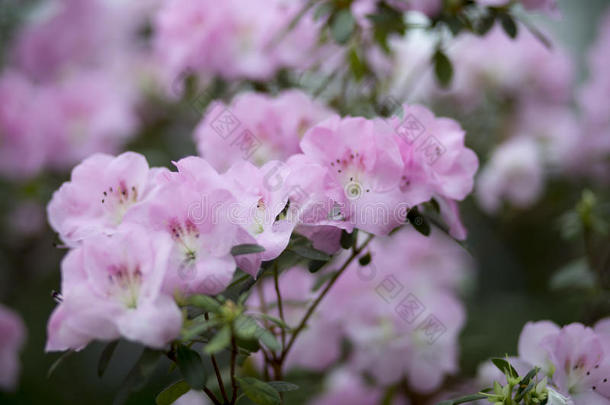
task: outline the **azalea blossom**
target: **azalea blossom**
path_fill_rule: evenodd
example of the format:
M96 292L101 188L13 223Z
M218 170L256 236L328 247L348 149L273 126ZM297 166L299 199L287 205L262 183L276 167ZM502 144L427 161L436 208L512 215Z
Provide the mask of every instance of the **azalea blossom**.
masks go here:
M227 212L230 203L235 201L228 190L215 187L214 176L220 176L206 163L198 158L187 158L176 163L179 173L172 173L170 179L159 189L154 198L135 208L126 217L126 222L134 222L153 231L167 235L170 249L168 267L163 284L163 290L170 294L179 291L185 294L201 293L216 294L222 291L229 283L237 266L234 258L230 253L232 247L241 243L255 243L239 225L230 221ZM260 258L253 268L247 268L255 276L260 262Z
M316 212L304 214L303 223L311 225L332 225L350 231L356 227L372 233L386 234L401 222L401 206L392 193L398 186L403 165L398 147L392 135L391 129L384 122L357 117L341 118L334 116L311 128L305 135L301 143L302 155L294 155L287 162L295 174L300 177L294 182L309 195L308 202L315 207Z
M506 200L516 207L527 208L537 201L543 189L543 164L541 160L540 153L535 141L530 138L521 137L510 140L496 149L491 158L479 175L476 193L477 199L484 210L491 213L496 212L502 207L502 202Z
M280 161L271 161L259 168L247 162L235 163L223 177L239 204L232 218L237 220L250 234L265 251L261 253L261 260L266 261L274 259L284 251L290 239L295 223L286 218L280 218L288 202L288 194L284 182L280 180L288 176L288 167ZM278 175L279 183L275 184L270 182L270 174Z
M158 12L154 20L155 48L167 76L172 80L188 69L207 77L217 75L230 79L246 78L263 80L268 78L282 67L307 66L315 48L316 34L315 26L310 16L306 16L282 41L277 41L290 20L298 10L298 4L287 3L279 0L265 1L230 0L219 3L208 0L174 0L164 4ZM297 46L300 52L294 52Z
M300 151L299 143L306 131L315 124L330 116L330 112L328 108L305 93L297 90L288 90L274 96L258 93L241 93L228 105L219 102L212 104L195 130L195 137L200 155L219 171L224 172L234 163L242 161L249 161L256 165L261 166L271 160L283 160Z
M88 238L78 247L68 253L61 264L62 280L60 302L49 319L46 351L80 350L92 340L114 340L122 337L155 348L162 348L170 341L178 336L182 323L182 314L172 297L162 292L164 278L167 271L170 244L167 235L153 233L138 227L124 226L111 236L99 235Z
M20 370L20 364L19 353L23 346L26 336L26 331L22 320L15 312L0 304L0 391L13 391L17 386Z
M402 201L407 201L413 206L435 198L441 207L441 212L450 227L450 234L459 239L465 239L466 233L459 217L456 201L462 200L472 191L475 174L479 165L477 156L473 151L465 146L465 132L457 122L449 118L437 117L427 108L417 105L411 106L404 104L400 116L394 116L389 122L394 129L404 166L397 191Z
M607 382L610 375L610 334L607 326L608 319L600 321L593 329L577 323L568 325L561 328L550 321L530 322L526 324L519 339L519 359L531 365L540 367L543 373L547 375L560 393L570 398L575 405L601 405L610 403L610 387Z
M63 184L54 194L47 208L49 222L65 243L74 246L86 237L100 233L111 233L121 224L126 213L134 206L140 203L152 194L158 185L158 177L164 171L160 169L151 170L144 156L131 152L126 152L116 157L104 154L94 154L73 169L70 181Z

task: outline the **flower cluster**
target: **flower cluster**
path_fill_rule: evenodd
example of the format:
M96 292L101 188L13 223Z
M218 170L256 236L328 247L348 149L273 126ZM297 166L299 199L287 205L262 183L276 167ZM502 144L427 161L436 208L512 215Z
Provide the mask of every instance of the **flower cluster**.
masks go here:
M140 63L141 52L137 51L134 31L143 18L134 8L97 0L85 2L70 0L55 0L39 6L35 14L18 32L8 59L8 65L0 74L0 140L2 144L0 172L5 177L21 179L34 176L44 169L66 170L94 152L118 153L138 127L138 120L135 109L138 100L137 83L134 79L134 66Z
M79 349L93 339L112 340L121 336L154 347L162 347L179 334L182 316L173 298L199 294L218 294L228 286L237 267L254 277L258 275L261 263L275 259L286 249L294 232L310 238L315 248L330 253L337 251L342 229L351 232L357 228L376 235L385 235L405 222L409 208L434 198L443 213L447 212L452 233L464 238L464 231L456 211L457 201L468 195L477 166L476 156L463 144L464 133L454 121L435 117L423 107L403 106L408 118L388 120L333 116L307 129L299 146L301 151L284 160L269 161L258 167L245 160L237 161L223 173L218 173L204 158L188 157L174 163L178 171L150 167L143 156L130 152L115 157L103 154L92 155L74 169L70 180L57 190L48 206L49 221L70 250L62 263L62 291L59 305L49 321L48 350ZM260 245L264 251L232 254L232 248L238 245ZM164 321L147 322L154 318Z
M477 179L476 196L482 209L489 213L497 213L505 202L515 207L526 208L534 204L541 196L548 178L562 174L572 175L576 164L586 167L593 163L578 159L582 126L572 108L575 66L569 54L553 41L552 49L520 23L517 37L511 40L497 23L485 36L463 35L447 51L455 69L455 76L449 88L443 89L436 84L431 74L412 85L417 99L442 105L450 104L455 112L489 134L487 141L481 141L480 150L484 151L482 168ZM401 89L406 88L436 51L436 39L429 35L417 33L392 43L395 54L394 88Z
M552 389L557 402L552 402L549 396L549 404L593 405L610 403L610 386L608 380L610 376L610 318L599 321L593 328L576 323L560 327L549 321L529 322L524 327L519 338L517 357L508 359L520 376L526 375L531 368L537 367L542 375L546 377L549 385ZM491 364L486 363L479 368L478 383L489 387L495 381L504 383L505 379L500 371L494 368ZM563 402L558 401L563 397Z
M457 338L465 320L465 311L457 294L467 278L471 265L468 255L447 236L436 230L427 238L412 229L399 231L390 237L377 238L371 242L359 262L354 262L337 281L289 356L286 364L289 369L301 368L321 371L335 365L342 356L342 345L348 340L350 349L341 380L375 397L386 388L398 383L405 378L413 391L427 394L438 388L446 375L457 372L458 345ZM283 300L292 304L284 309L284 317L289 325L294 325L302 317L307 305L315 296L315 281L306 270L298 267L284 272L279 280ZM263 301L272 314L278 315L273 283L269 280L260 293L255 291L250 298L249 305L257 309ZM318 403L331 403L339 392L344 392L342 385L331 382L329 390ZM366 376L375 383L367 386L361 376ZM366 404L375 402L361 398L357 403ZM339 255L336 262L340 263L343 256Z
M312 18L303 18L293 30L288 30L288 24L300 9L298 2L288 2L281 0L230 0L219 3L211 0L173 0L163 5L154 17L155 46L159 61L168 78L172 79L186 70L192 70L207 78L216 75L229 79L246 79L263 80L269 78L281 68L290 67L305 67L315 55L315 47L317 39L315 25Z

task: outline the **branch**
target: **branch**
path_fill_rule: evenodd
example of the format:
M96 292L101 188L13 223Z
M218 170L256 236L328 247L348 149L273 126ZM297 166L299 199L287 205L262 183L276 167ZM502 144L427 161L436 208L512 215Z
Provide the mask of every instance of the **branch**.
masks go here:
M357 256L362 252L374 237L374 235L369 235L360 247L353 249L352 253L350 256L330 280L324 289L316 299L308 310L303 318L295 330L290 339L287 346L283 350L279 359L281 365L282 365L288 353L294 344L295 341L300 332L305 328L307 322L313 314L315 310L340 276Z

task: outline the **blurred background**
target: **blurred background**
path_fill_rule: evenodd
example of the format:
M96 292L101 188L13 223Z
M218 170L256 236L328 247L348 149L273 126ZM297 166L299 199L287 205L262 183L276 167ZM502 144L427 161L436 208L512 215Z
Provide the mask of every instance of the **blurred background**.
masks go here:
M45 207L55 189L69 179L71 168L90 153L100 150L115 153L128 149L144 154L152 166L169 166L169 162L198 153L192 132L205 111L187 82L176 94L147 58L155 34L153 20L159 4L153 1L127 8L119 16L80 10L77 2L71 2L73 15L54 17L52 1L0 0L0 62L3 67L0 88L0 113L5 114L0 133L0 233L0 303L21 315L28 333L21 354L21 373L14 392L0 392L1 404L109 404L141 349L122 341L103 379L97 376L96 367L103 345L96 342L77 354L68 355L50 376L48 371L61 354L44 352L47 320L56 304L51 293L61 288L59 266L65 250L46 221ZM582 214L583 191L591 190L596 221L603 223L608 213L610 175L607 164L583 169L580 141L557 142L560 152L536 170L518 172L525 179L511 178L523 190L538 182L530 196L511 198L509 191L477 191L461 205L462 219L470 234L465 244L473 259L473 274L459 291L467 309L467 320L459 338L461 370L455 381L474 376L478 365L487 358L515 352L519 332L528 320L550 319L560 324L575 322L592 323L610 314L609 291L592 287L581 267L587 250L574 215ZM548 131L550 140L572 127L557 122L566 117L556 109L574 114L576 132L586 131L580 92L593 80L589 55L600 32L600 25L610 9L608 0L560 1L561 18L534 16L528 20L553 40L552 57L524 56L513 50L488 59L466 54L470 47L486 46L481 38L467 38L446 51L453 62L456 78L453 89L428 89L424 77L407 100L425 102L436 114L455 118L467 129L466 143L478 153L481 163L480 175L502 172L506 160L494 153L507 142L507 132ZM530 75L535 85L542 82L541 76L562 75L561 69L572 70L565 92L543 105L529 106L520 97L533 86L522 77ZM460 94L461 69L473 72L501 62L503 55L522 66L512 66L496 81L488 81L473 90L476 96ZM130 397L128 404L146 404L177 375L168 372L169 360L142 390ZM9 127L35 125L31 121L40 122L48 131L26 148L2 137ZM321 388L319 376L312 372L295 373L294 379L311 388L295 396L290 403L298 403ZM62 59L72 59L84 67L69 80L56 81L52 75ZM603 262L610 244L602 231L594 236L595 251ZM210 82L206 95L228 97L225 91L231 80ZM385 86L389 95L405 75L398 62ZM233 92L250 89L273 92L264 80L249 80ZM47 52L48 65L39 66L34 54ZM138 39L127 45L122 32L128 29ZM476 187L498 187L498 180L483 180ZM56 50L40 38L57 37ZM66 124L65 116L76 112L82 117ZM598 106L610 117L609 100ZM411 49L407 42L426 42L417 37L406 40L403 49ZM56 117L46 113L59 105L62 110ZM21 115L23 123L9 117L13 113ZM46 149L44 157L36 156L36 149ZM526 152L512 152L525 161ZM544 44L532 52L539 56ZM281 77L272 81L281 88ZM608 274L608 262L600 264ZM560 49L566 60L556 56ZM348 114L351 108L338 108Z

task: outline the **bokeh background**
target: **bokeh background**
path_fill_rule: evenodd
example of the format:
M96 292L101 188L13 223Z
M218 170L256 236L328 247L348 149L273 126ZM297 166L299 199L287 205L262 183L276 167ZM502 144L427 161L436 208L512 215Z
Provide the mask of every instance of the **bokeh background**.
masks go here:
M592 188L600 201L610 201L609 188L586 179L558 176L548 180L544 192L536 202L525 208L510 207L494 215L486 214L472 196L461 205L463 220L470 233L466 244L476 263L475 275L464 288L463 296L467 309L467 322L460 338L461 377L474 376L477 365L489 357L515 352L519 331L528 320L549 319L561 324L577 321L592 322L610 313L607 295L593 296L576 288L552 288L550 281L557 270L584 256L584 244L579 238L567 239L562 235L561 217L577 205L585 188ZM49 377L47 373L60 354L45 354L46 322L55 305L52 294L60 285L59 263L65 252L46 221L45 207L55 189L69 178L69 167L44 171L28 180L0 179L0 302L16 311L23 317L27 330L27 340L21 355L22 369L19 384L15 393L0 393L0 404L109 404L137 355L138 346L122 341L104 377L98 379L96 367L103 344L92 344L80 353L68 356ZM167 165L170 161L198 153L191 134L202 113L189 101L157 98L153 93L138 113L143 125L123 149L143 153L152 165ZM576 68L576 85L588 79L587 54L597 34L600 21L610 2L602 0L573 1L561 0L562 19L556 20L540 16L531 20L552 34L568 52ZM483 163L494 131L502 131L489 117L494 107L462 113L455 106L441 101L434 108L435 113L457 118L467 130L467 143L478 151ZM33 18L30 13L40 2L1 0L0 5L0 59L5 66L9 65L13 41L22 26ZM168 363L158 368L153 379L129 400L129 404L149 404L162 386L173 380ZM299 403L297 396L311 395L320 388L319 377L312 373L301 373L293 378L309 389L296 395L290 403Z

